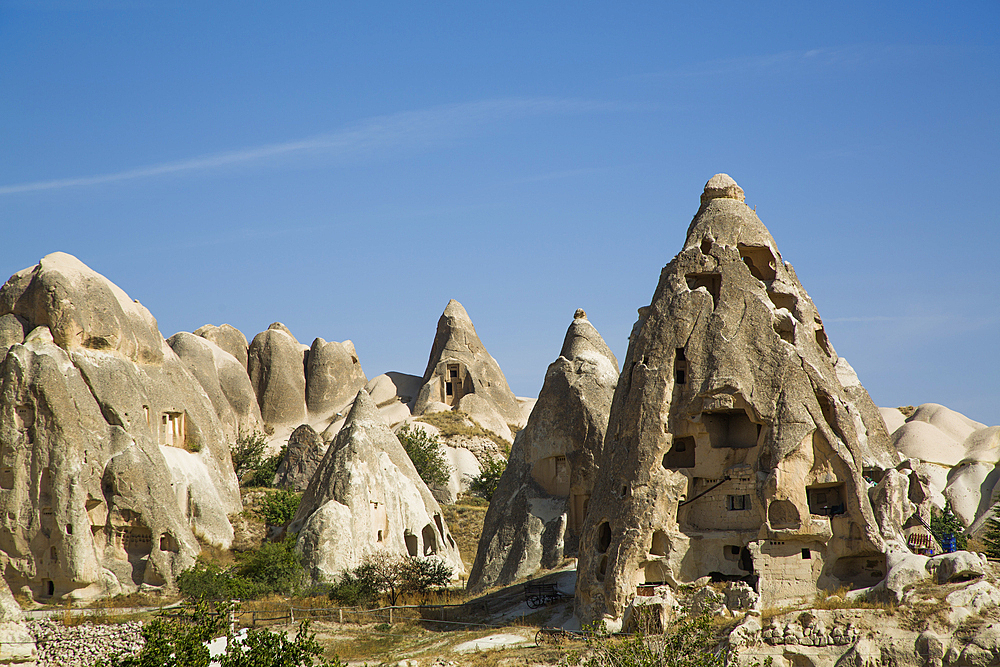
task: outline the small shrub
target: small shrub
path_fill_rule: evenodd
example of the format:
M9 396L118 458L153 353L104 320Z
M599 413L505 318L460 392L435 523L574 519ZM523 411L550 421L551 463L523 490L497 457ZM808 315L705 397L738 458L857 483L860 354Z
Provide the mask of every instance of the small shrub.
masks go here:
M471 478L469 492L487 501L491 501L506 466L506 461L499 459L488 459L483 465L479 474Z
M448 483L452 469L444 454L441 443L437 436L431 435L421 429L412 428L407 425L402 427L397 434L398 439L409 457L421 478L429 486L445 487Z
M344 571L328 593L329 599L334 601L344 606L370 606L377 600L379 593L370 580L361 578L355 575L353 571Z
M614 636L598 631L590 635L587 640L591 653L583 663L583 667L604 667L611 664L617 667L724 667L728 661L727 651L715 651L716 641L710 617L702 616L692 620L687 620L674 625L668 633L660 635L647 635L640 632L634 635Z
M301 499L300 495L292 489L281 489L270 491L260 500L257 508L253 512L269 526L284 526L291 522L297 512Z
M230 450L234 471L241 481L260 466L267 443L264 433L258 431L250 434L241 434Z
M260 549L239 554L235 565L225 569L215 564L199 559L193 567L181 573L177 580L178 588L184 596L190 599L226 600L231 599L251 600L273 594L291 595L302 587L304 571L298 556L294 549L294 539L287 539L282 542L265 543Z

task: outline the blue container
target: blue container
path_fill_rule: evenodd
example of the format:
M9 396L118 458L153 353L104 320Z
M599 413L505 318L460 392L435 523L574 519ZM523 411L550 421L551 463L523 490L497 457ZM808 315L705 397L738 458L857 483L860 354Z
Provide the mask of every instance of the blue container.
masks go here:
M942 543L942 547L945 553L951 553L957 550L956 539L955 535L951 533L948 533L943 536Z

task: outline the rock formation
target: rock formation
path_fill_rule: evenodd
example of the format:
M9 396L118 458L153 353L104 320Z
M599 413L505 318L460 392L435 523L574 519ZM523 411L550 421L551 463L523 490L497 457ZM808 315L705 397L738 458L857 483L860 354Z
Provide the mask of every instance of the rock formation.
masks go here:
M151 314L122 290L69 255L56 252L15 275L0 290L0 318L13 314L27 333L21 341L15 333L0 365L0 510L6 518L0 527L0 548L6 555L5 578L13 588L41 598L88 598L133 591L141 584L157 586L170 581L193 561L200 548L195 536L227 548L234 533L226 515L242 509L224 428L203 388L163 339ZM8 337L15 328L6 317Z
M305 491L323 459L327 448L319 434L309 424L303 424L294 430L288 440L285 454L278 466L274 479L273 485L280 488L291 488L297 491Z
M423 383L414 405L413 414L419 415L429 411L457 409L467 413L480 425L510 440L512 436L507 425L523 426L522 413L517 400L511 391L499 366L483 346L467 313L459 302L451 299L438 322L437 331L423 379Z
M220 326L205 325L195 330L194 334L208 340L237 359L246 371L248 364L248 342L243 333L229 324L224 324Z
M267 330L256 335L250 345L248 353L248 373L257 397L262 419L268 424L302 424L306 419L305 389L305 367L306 355L303 347L283 324L276 322L271 324Z
M819 314L763 224L745 203L742 189L722 173L709 181L681 252L664 268L650 306L640 309L612 405L603 456L581 539L576 605L583 622L605 619L615 627L641 588L694 581L706 575L720 580L744 578L757 589L764 607L812 596L818 588L866 587L884 578L886 546L868 497L869 481L899 463L877 409L828 341Z
M559 566L565 556L577 556L578 542L597 470L594 462L601 456L611 403L619 373L617 360L582 310L578 310L567 332L559 357L549 367L538 399L525 427L515 439L505 470L488 509L476 559L468 581L468 590L475 591L498 585L505 585L543 569Z
M334 341L327 342L321 338L316 338L311 346L306 366L306 405L309 412L316 415L328 415L349 404L360 389L364 387L368 381L363 371L353 344L350 340L339 343Z
M401 555L437 557L453 568L456 575L464 570L456 544L446 526L440 509L395 436L380 416L377 407L364 389L358 393L343 428L338 433L312 478L289 530L299 534L297 548L310 575L317 581L330 581L344 570L359 565L367 554L382 550Z

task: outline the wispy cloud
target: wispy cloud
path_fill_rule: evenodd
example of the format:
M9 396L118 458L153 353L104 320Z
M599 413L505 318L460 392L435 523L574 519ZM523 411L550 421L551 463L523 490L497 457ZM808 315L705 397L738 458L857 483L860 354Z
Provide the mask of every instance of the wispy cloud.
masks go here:
M264 164L286 158L312 155L347 156L373 150L417 144L431 144L458 136L479 127L528 116L596 112L620 109L615 103L543 98L491 100L443 106L376 117L346 128L289 142L275 143L139 167L110 173L0 186L0 196L108 184L185 172L203 171L244 164Z

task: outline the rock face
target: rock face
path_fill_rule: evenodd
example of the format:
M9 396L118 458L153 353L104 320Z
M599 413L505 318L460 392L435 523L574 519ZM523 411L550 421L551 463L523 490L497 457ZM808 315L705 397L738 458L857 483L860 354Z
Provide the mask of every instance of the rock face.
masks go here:
M347 405L368 381L363 371L353 344L350 340L342 342L327 342L321 338L316 338L311 346L306 367L306 405L309 412L315 414L328 414Z
M248 353L248 373L257 397L262 419L268 424L300 424L306 420L306 408L305 355L302 347L283 324L277 322L270 325L269 329L256 335L250 345Z
M464 570L456 544L446 526L439 506L419 476L398 440L379 415L377 407L364 390L358 393L344 426L331 444L319 468L311 480L289 530L299 533L297 548L307 570L316 581L330 581L345 569L358 566L367 554L382 550L401 555L437 557L453 568L456 575Z
M507 465L487 512L477 555L467 586L472 591L507 584L545 568L557 567L565 556L576 556L580 534L597 471L595 462L601 456L611 403L619 373L617 360L582 310L578 310L567 332L560 356L548 368L543 386L526 426L515 439Z
M160 335L153 315L118 288L71 256L57 252L13 276L0 290L0 318L13 313L29 333L6 351L0 367L0 509L7 518L0 527L0 548L6 556L5 578L13 588L40 598L91 598L136 590L142 584L162 586L191 564L200 549L194 532L208 541L227 548L233 534L227 515L242 509L224 428L204 390Z
M681 252L664 268L650 306L640 309L614 398L600 469L582 533L576 598L577 610L584 623L602 619L616 625L640 586L694 581L706 575L719 579L745 578L760 593L763 608L814 595L817 588L866 587L885 576L885 546L868 497L866 475L876 479L898 463L877 409L827 339L818 312L763 224L743 202L741 189L726 175L710 180Z
M413 409L413 414L418 415L430 411L456 408L467 413L485 428L501 428L510 439L510 433L507 424L522 426L521 410L499 366L483 346L467 313L459 302L451 299L439 321L428 364L423 377L423 383Z
M284 457L277 468L273 484L280 488L291 488L297 491L305 491L311 479L319 467L326 452L327 448L319 434L309 424L303 424L294 430L288 440Z
M180 332L168 338L167 342L205 391L222 423L229 443L235 443L239 436L256 432L263 428L259 407L245 368L235 357L208 339L186 332Z
M220 326L205 325L197 329L194 334L208 340L233 356L246 370L248 365L248 342L243 333L229 324L224 324Z

